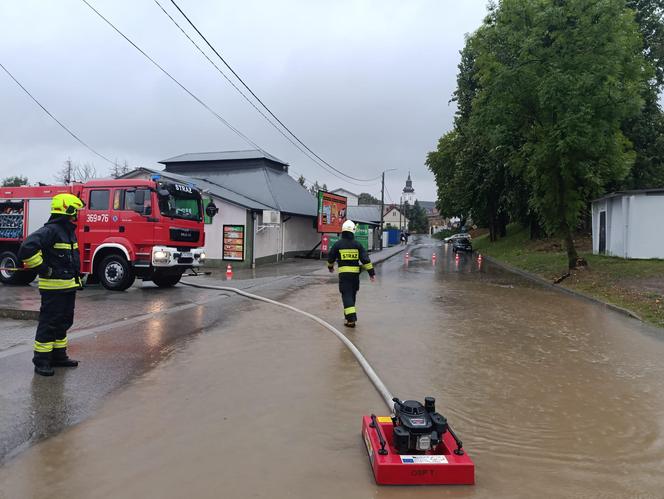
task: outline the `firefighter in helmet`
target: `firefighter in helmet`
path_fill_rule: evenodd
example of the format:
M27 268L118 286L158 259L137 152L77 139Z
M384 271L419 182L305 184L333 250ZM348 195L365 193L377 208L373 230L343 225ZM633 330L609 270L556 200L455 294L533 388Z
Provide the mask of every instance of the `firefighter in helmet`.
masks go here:
M84 203L75 195L63 192L53 197L51 204L51 215L45 225L27 237L19 248L19 256L25 268L36 270L39 276L39 289L41 297L41 305L34 347L33 363L37 374L44 376L53 376L55 367L77 367L78 361L69 358L67 354L67 331L73 323L76 291L82 287L80 269L80 261L75 222L79 210L84 207Z
M354 222L348 220L343 223L341 237L332 247L328 256L328 270L333 273L335 261L338 262L339 282L339 290L341 294L344 310L345 326L354 328L357 320L357 314L355 305L357 293L359 289L359 279L362 269L367 271L372 282L375 280L375 271L365 248L355 240L354 235L356 228Z

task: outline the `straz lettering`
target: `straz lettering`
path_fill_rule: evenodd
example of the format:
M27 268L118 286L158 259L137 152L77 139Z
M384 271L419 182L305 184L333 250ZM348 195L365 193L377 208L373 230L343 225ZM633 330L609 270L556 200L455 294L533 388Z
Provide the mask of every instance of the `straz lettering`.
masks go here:
M175 190L187 193L193 194L193 191L191 187L179 184L174 184Z

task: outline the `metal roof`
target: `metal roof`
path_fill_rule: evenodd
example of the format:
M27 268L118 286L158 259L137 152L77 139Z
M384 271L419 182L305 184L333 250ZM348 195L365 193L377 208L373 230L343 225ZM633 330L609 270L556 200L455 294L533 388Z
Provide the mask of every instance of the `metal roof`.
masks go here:
M198 162L221 161L235 160L258 159L266 159L284 165L289 164L277 158L262 150L255 149L253 150L223 151L213 152L187 153L159 161L162 164L188 162Z
M144 167L140 167L122 176L121 178L132 178L143 172L160 175L165 178L179 182L186 183L192 183L198 188L208 193L213 196L236 205L249 209L256 210L270 210L274 207L263 204L240 193L233 191L222 186L217 185L198 179L156 169Z
M160 175L166 178L181 182L192 182L199 188L219 198L252 210L276 210L288 214L317 217L317 199L285 172L266 167L261 167L244 170L223 171L212 175L198 176L194 172L189 176L148 168L142 167L137 169ZM124 177L130 177L135 172L131 172Z
M649 189L629 190L621 191L617 191L606 195L600 198L593 200L595 202L617 197L626 196L645 194L646 195L664 195L664 188L653 188Z
M376 224L380 224L380 206L368 205L361 205L357 206L347 206L347 218L355 222L363 223Z

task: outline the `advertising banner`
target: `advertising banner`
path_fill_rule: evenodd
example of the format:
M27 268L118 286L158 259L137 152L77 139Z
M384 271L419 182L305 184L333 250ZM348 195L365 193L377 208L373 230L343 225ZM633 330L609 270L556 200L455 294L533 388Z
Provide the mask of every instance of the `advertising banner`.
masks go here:
M347 197L340 196L323 191L318 191L318 233L341 233L343 223L346 219L347 207Z
M225 260L244 261L244 235L245 229L244 225L223 225L223 259Z

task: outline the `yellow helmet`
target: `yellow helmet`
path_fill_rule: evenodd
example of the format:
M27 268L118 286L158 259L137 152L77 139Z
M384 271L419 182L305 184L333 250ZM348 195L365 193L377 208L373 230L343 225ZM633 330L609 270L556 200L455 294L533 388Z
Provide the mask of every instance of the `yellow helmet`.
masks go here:
M83 201L73 194L65 193L61 193L53 197L51 204L51 214L58 214L71 216L75 216L80 208L81 210L84 206Z

